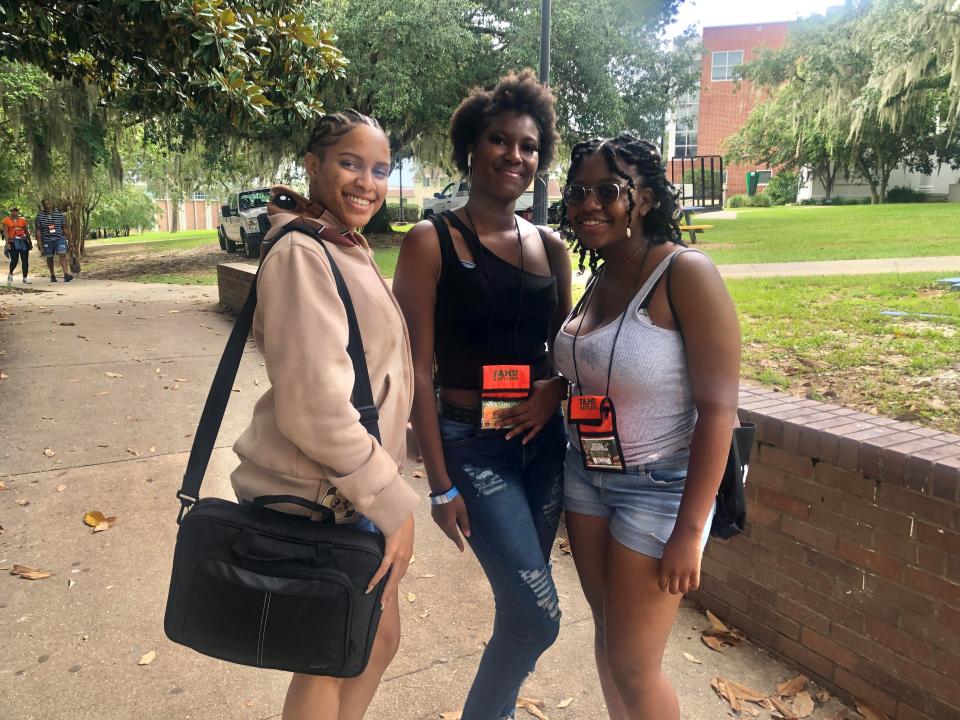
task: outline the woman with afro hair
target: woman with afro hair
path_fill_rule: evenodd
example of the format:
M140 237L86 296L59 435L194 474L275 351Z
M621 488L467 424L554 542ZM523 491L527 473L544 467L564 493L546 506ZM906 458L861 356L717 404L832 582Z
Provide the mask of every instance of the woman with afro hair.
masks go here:
M466 206L419 223L405 236L393 284L410 330L415 378L412 424L428 474L434 520L462 552L465 536L487 575L496 603L494 627L463 710L463 720L500 720L513 717L520 687L540 656L557 638L560 614L549 559L561 512L563 459L566 437L559 407L568 387L564 379L552 375L551 342L570 307L570 261L564 242L551 229L535 226L516 215L516 202L552 159L556 140L554 98L530 71L503 77L492 91L474 90L453 113L450 129L454 161L471 183Z
M570 442L565 461L564 504L573 557L595 621L595 655L610 720L679 720L678 697L661 669L663 651L683 593L698 587L701 560L736 421L741 336L734 305L715 266L705 254L682 249L676 192L668 180L656 146L627 134L583 142L574 147L561 210L561 227L579 251L581 269L586 262L595 271L582 300L565 321L554 343L556 368L572 383L567 425Z

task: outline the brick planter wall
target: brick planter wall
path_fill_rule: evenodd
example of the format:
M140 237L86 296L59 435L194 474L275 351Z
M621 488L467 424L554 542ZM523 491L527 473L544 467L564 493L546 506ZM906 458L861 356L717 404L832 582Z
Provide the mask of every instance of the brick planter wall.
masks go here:
M256 275L256 267L243 263L221 263L217 267L219 298L220 304L235 313L239 312L248 294L250 285Z
M695 599L759 643L786 657L842 697L866 700L897 720L958 720L960 709L960 436L762 389L746 387L741 390L741 419L757 423L757 440L747 482L749 522L746 533L728 541L711 541L704 558L702 586Z

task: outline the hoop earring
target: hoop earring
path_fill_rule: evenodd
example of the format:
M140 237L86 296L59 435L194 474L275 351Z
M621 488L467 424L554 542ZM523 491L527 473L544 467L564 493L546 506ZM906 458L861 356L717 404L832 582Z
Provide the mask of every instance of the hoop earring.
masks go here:
M467 161L468 171L467 175L468 179L472 179L472 152L469 152L467 156Z

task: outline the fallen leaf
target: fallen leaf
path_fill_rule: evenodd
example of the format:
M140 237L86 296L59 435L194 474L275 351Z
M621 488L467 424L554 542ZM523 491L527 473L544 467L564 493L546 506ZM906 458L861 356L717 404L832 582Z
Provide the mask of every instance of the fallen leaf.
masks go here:
M821 704L825 704L831 697L830 693L825 690L820 690L814 698L817 703Z
M171 314L176 314L180 312L179 310L169 310L168 313Z
M778 695L783 696L791 696L795 695L801 691L807 686L809 679L805 676L801 674L794 677L777 685L776 690Z
M558 703L556 707L561 709L570 706L573 701L573 697L569 697L562 700Z
M440 712L440 720L461 720L462 715L461 711L450 711L446 712Z
M712 636L703 635L701 638L702 642L709 648L718 652L723 652L725 645L718 639Z
M16 575L24 579L31 580L40 580L52 576L53 573L33 567L14 564L11 574Z
M3 380L8 379L9 376L4 372L0 371L0 380Z
M155 453L156 451L156 447L154 446L152 446L149 450L150 453Z
M254 384L255 386L259 386L260 384L260 380L258 379L254 379Z
M4 481L0 481L0 491L4 491L8 489L7 488Z
M421 579L426 579L433 578L436 576L433 574L424 574L418 577Z
M71 589L76 583L76 581L72 579L69 579L68 582L68 589Z
M56 487L56 492L60 493L61 492L65 491L67 487L66 484L61 484Z
M102 532L111 528L116 522L117 518L115 515L110 517L106 518L101 522L96 525L93 529L94 533Z
M77 324L73 322L60 322L59 325L62 326L74 326Z
M519 697L516 703L516 707L521 708L531 715L539 720L549 720L548 716L547 716L539 709L544 706L544 702L541 700Z
M424 473L420 471L415 471L411 474L413 478L421 479L425 477Z
M416 601L417 597L413 592L409 592L406 596L407 602L412 603Z
M83 521L85 524L91 527L95 527L106 520L106 518L98 509L93 511L90 511L84 514Z
M112 378L121 378L125 377L122 374L105 371L104 373L107 377Z
M792 706L794 715L798 718L805 718L812 714L815 708L815 704L810 694L805 691L801 691L795 696Z
M713 630L723 632L730 632L729 628L709 610L705 610L705 614L710 623Z
M232 392L237 392L237 393L241 392L241 388L237 386L235 386L232 388Z
M148 665L154 661L157 655L156 651L152 650L142 655L137 664L141 666Z
M421 619L423 619L429 616L429 611L425 611L421 614L417 616Z
M42 416L43 421L44 420L51 420L53 419L52 416L47 416L46 415Z
M46 448L43 450L43 454L49 458L51 458L55 456L56 452L50 448Z
M888 716L880 710L869 704L861 701L856 701L856 708L859 714L866 720L889 720Z
M177 383L184 382L189 382L189 380L185 378L175 378L175 382L179 382Z
M107 444L102 443L98 443L97 446L102 448L106 448L110 446Z
M724 679L719 677L715 677L711 679L711 686L721 699L726 700L730 705L732 710L737 714L741 711L742 706L735 692L730 689Z
M567 554L572 554L571 544L567 538L561 538L559 541L559 548L562 553Z
M22 498L24 499L18 499L16 502L18 505L24 507L30 504L30 500L28 499Z
M685 659L692 663L698 664L702 664L702 661L698 659L694 656L688 652L684 652L683 655Z
M108 392L110 391L103 391L95 393L95 396L103 396L110 393Z
M786 720L798 720L794 714L793 709L789 704L777 697L772 697L768 699L777 712Z
M126 448L125 452L132 455L136 457L139 457L139 452L134 449L130 448Z
M768 696L732 680L724 679L725 683L743 700L750 702L758 703L768 698Z
M408 562L408 566L415 564L416 560L416 556L414 555L413 554Z

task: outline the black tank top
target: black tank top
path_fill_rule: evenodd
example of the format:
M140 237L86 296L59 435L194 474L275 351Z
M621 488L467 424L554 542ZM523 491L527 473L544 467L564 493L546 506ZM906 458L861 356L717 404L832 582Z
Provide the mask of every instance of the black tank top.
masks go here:
M435 352L438 385L453 389L479 389L480 369L483 364L527 364L531 366L533 380L542 379L550 374L547 344L551 323L558 301L556 277L539 275L520 270L485 247L474 232L453 213L448 211L430 218L438 233L442 264L437 290L435 313ZM471 250L475 262L473 267L464 264L457 255L447 221L461 233Z

